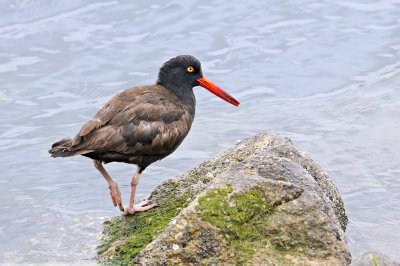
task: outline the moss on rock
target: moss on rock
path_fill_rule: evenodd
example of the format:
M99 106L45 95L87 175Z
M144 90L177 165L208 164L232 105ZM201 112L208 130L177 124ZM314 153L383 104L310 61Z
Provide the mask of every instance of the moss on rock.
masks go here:
M224 188L215 189L199 199L199 204L197 208L201 213L202 219L221 229L224 236L235 255L236 263L242 264L246 262L251 261L253 256L261 242L264 242L263 232L267 218L272 212L273 208L265 198L264 192L259 188L254 188L247 192L243 193L234 193L231 184Z
M129 265L135 257L141 250L158 236L178 214L184 208L190 203L190 193L188 192L180 196L173 194L166 195L163 199L160 199L159 206L153 210L146 212L140 212L128 217L116 218L104 224L104 237L101 244L98 248L98 252L102 261L112 264L119 265Z

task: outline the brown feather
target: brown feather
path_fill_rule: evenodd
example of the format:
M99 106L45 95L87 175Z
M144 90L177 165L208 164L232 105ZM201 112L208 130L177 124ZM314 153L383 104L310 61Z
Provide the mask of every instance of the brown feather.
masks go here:
M80 154L88 157L106 162L115 161L134 163L145 167L155 161L163 158L174 151L186 136L191 126L194 116L194 107L181 101L174 93L159 85L148 85L125 90L115 96L90 120L85 124L71 142L68 151L74 154Z

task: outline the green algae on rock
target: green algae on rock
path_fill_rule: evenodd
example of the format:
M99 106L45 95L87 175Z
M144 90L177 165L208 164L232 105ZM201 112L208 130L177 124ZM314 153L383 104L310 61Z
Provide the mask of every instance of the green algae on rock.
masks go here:
M125 265L129 264L132 260L144 247L158 236L168 224L180 211L180 210L188 205L188 194L177 197L173 194L160 200L161 207L149 212L141 212L126 218L116 218L104 224L104 236L102 244L98 247L100 258L107 258L109 263ZM164 204L167 200L169 204Z
M274 207L265 199L264 194L261 188L255 188L247 192L238 194L233 193L232 185L229 185L225 188L220 188L209 192L204 196L199 199L199 205L195 208L200 211L202 219L219 228L230 246L236 255L237 262L242 264L251 260L259 244L266 241L262 233L265 228L266 222Z
M130 217L114 219L105 225L103 241L99 248L100 262L118 265L173 265L177 264L192 265L238 264L243 265L345 265L350 263L351 257L347 249L344 235L347 219L340 196L334 184L325 171L307 155L297 150L290 140L275 134L262 134L240 142L220 156L211 159L179 177L173 177L156 188L152 194L150 200L158 203L158 209L145 213L138 213Z

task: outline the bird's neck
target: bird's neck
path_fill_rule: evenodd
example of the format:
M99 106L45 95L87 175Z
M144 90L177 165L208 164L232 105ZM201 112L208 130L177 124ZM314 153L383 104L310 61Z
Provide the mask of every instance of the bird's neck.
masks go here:
M189 86L186 88L181 86L177 86L174 84L165 84L161 82L157 82L157 84L163 86L172 92L180 98L184 103L193 107L194 109L195 105L195 96L193 92L193 88L190 86Z

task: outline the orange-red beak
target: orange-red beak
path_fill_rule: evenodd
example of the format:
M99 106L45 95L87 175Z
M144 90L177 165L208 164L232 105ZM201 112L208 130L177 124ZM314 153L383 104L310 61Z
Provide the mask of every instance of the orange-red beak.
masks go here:
M239 106L240 103L230 95L222 89L208 80L204 77L202 77L197 80L199 83L199 85L205 88L217 96L226 101L236 106Z

